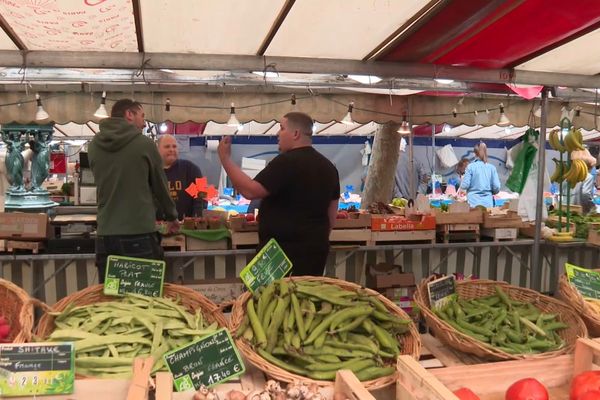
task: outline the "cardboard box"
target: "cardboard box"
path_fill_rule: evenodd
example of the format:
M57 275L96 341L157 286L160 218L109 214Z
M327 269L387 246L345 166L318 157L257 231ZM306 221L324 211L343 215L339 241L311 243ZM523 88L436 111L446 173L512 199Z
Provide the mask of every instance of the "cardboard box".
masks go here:
M49 219L47 214L43 213L4 212L0 213L0 238L4 239L27 240L33 240L46 239L49 231Z
M223 279L199 280L184 283L184 286L192 289L197 292L201 293L214 303L219 304L232 301L239 297L245 290L245 286L240 278L227 278Z
M372 231L402 231L425 230L436 230L436 220L434 215L413 215L409 216L391 215L385 215L372 215L371 220L371 227Z
M405 273L400 265L396 265L384 263L367 266L367 287L376 290L392 301L414 318L418 316L414 309L413 295L416 289L414 273Z

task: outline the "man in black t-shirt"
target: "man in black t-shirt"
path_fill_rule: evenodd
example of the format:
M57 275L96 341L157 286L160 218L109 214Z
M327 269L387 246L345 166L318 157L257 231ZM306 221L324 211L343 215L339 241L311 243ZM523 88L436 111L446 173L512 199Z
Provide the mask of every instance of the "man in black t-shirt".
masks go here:
M159 137L157 144L159 152L163 160L163 166L168 182L168 186L170 194L176 205L179 221L186 217L194 217L201 216L205 202L199 197L195 199L184 190L198 178L202 177L200 169L191 161L180 159L177 146L177 142L174 136L170 135L163 135ZM157 219L162 219L160 215Z
M304 113L294 112L285 115L281 120L278 138L280 154L276 157L252 180L231 159L231 137L224 137L219 144L218 151L222 164L234 186L247 199L262 199L259 216L259 248L272 238L278 242L293 263L293 275L323 275L325 265L329 249L329 233L336 217L340 192L338 171L332 163L312 147L312 119Z

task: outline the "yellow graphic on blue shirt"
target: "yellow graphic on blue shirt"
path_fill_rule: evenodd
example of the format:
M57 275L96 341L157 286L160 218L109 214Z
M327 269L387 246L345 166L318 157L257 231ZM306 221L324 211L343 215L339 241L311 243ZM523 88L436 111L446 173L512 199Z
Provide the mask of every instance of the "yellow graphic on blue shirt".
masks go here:
M178 199L178 194L182 189L183 191L183 186L182 181L178 180L174 181L168 181L168 187L170 194L171 198L175 201L179 200Z

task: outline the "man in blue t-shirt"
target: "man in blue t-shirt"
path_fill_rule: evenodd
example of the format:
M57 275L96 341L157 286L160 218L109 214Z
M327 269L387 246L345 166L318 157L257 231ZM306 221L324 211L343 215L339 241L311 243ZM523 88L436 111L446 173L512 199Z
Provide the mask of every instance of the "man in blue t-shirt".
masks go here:
M205 201L199 197L195 199L184 190L198 178L202 177L200 169L193 163L187 160L179 159L179 154L175 137L169 134L160 136L157 143L159 152L163 161L163 166L168 182L168 186L169 192L176 205L179 221L186 217L192 217L201 216L202 211L205 207Z

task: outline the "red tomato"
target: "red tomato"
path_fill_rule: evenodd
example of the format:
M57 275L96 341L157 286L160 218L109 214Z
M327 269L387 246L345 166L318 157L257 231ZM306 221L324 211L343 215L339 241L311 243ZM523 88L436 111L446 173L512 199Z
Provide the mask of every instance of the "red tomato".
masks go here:
M573 379L571 383L570 396L570 400L578 400L580 396L590 391L600 391L600 371L587 371L578 375Z
M2 325L1 327L0 325L0 339L4 339L8 337L10 332L10 326L6 325Z
M586 392L578 397L577 396L577 400L599 400L600 398L600 391L596 390L594 390Z
M460 400L480 400L480 399L474 392L467 388L461 388L453 392Z
M513 383L508 389L505 395L505 400L548 400L549 398L547 390L544 385L535 379L531 378L525 378Z

